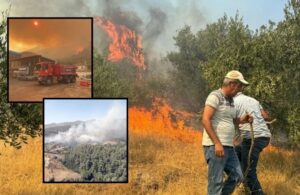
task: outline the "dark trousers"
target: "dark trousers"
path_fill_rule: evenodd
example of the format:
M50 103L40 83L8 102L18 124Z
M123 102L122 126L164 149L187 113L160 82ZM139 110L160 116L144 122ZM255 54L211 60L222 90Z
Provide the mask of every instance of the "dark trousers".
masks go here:
M269 144L271 138L265 137L254 138L254 143L252 151L250 158L250 165L248 168L248 157L249 152L251 144L251 139L245 139L245 137L240 145L235 147L236 152L240 161L243 172L245 174L246 170L247 170L247 175L245 175L244 174L245 181L244 183L248 186L250 190L252 195L262 195L264 194L261 187L260 183L257 177L257 165L259 158L259 156L263 149ZM248 171L247 168L249 169Z

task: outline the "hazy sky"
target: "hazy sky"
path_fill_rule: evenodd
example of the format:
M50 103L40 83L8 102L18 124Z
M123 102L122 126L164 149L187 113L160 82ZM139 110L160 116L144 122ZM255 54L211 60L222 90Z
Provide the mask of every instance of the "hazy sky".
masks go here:
M19 52L26 51L31 51L35 53L41 54L52 59L56 60L56 59L68 57L77 53L85 48L91 47L91 20L85 19L9 19L9 49L15 51Z
M190 25L194 32L204 28L206 24L215 22L226 13L229 16L234 16L238 10L240 16L243 17L244 23L249 25L250 29L254 30L258 28L262 25L268 24L269 19L277 23L285 18L283 10L288 0L183 0L98 0L52 0L50 4L48 0L40 0L37 4L35 0L0 0L0 10L6 10L10 1L12 5L10 16L87 16L99 16L108 17L114 14L114 10L120 10L131 16L138 18L136 23L131 22L131 24L136 25L143 36L143 46L146 48L152 47L152 52L165 54L175 48L173 38L176 34L176 31L186 25ZM94 28L94 34L95 48L101 50L108 43L103 41L100 33L101 29Z
M53 100L45 100L45 124L65 122L70 122L78 120L84 121L88 120L104 118L112 109L116 109L121 118L125 118L127 113L126 100L110 99L99 99L89 100L91 99L83 100L85 99L79 100L62 100L57 99Z

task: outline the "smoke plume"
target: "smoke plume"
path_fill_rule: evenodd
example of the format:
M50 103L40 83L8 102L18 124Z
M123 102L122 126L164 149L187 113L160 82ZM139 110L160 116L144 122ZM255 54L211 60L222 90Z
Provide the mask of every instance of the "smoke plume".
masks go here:
M143 1L129 0L120 1L112 0L93 0L89 1L79 0L67 0L63 1L59 0L48 1L42 0L37 3L35 0L11 0L12 6L10 16L17 16L52 17L57 16L61 17L65 16L70 17L78 16L93 17L99 16L110 20L118 24L124 25L133 30L134 30L143 37L143 48L145 53L147 53L147 57L152 58L154 57L159 58L164 55L169 51L174 49L174 42L173 38L176 34L176 31L185 25L189 25L197 29L205 24L205 17L204 16L205 10L200 7L201 1L191 0L186 1L174 0L168 0L164 1L156 0L141 0ZM109 44L110 40L106 33L102 30L98 28L94 28L94 51L102 53Z
M67 144L78 144L76 143L84 144L99 143L116 139L121 139L125 140L126 138L127 126L124 109L121 105L115 104L109 111L107 115L104 117L97 119L83 122L82 124L72 126L70 129L64 132L60 132L53 136L46 137L45 142L47 143L51 142Z
M91 20L83 19L15 19L10 19L9 28L9 49L15 51L21 52L28 51L43 55L47 57L51 58L55 60L68 57L77 53L85 49L91 48Z

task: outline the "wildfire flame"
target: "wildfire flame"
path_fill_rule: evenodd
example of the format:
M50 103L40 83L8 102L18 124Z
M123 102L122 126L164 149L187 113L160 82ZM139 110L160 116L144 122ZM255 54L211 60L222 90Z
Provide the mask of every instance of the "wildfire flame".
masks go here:
M188 143L197 144L201 143L202 135L200 131L195 129L191 127L186 126L185 121L189 118L193 117L193 114L191 113L179 110L174 110L166 101L159 99L155 99L152 105L152 109L146 109L142 107L131 107L129 110L129 129L130 133L131 133L160 136L183 141ZM284 155L290 156L294 155L294 151L285 150L281 148L269 144L264 150L264 152L269 153L284 153Z
M115 24L111 21L100 17L95 17L95 24L99 27L103 29L111 39L112 41L110 45L109 44L109 48L110 54L109 52L108 60L112 61L114 62L119 61L125 58L129 58L134 64L140 68L146 69L146 66L144 61L144 57L142 49L142 37L135 32L124 25L119 25Z
M200 143L201 139L201 135L200 131L198 131L191 127L187 127L185 124L186 115L182 115L180 111L178 112L171 108L169 104L162 100L158 99L153 101L152 110L146 110L145 108L133 107L129 109L129 128L130 132L142 134L154 134L158 136L162 136L167 137L173 139L181 140L185 142L192 143Z

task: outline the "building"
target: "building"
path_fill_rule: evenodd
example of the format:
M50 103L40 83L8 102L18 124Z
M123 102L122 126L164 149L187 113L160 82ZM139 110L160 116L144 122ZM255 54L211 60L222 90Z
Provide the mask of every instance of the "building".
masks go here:
M18 58L12 57L14 58L9 57L9 74L13 74L12 73L20 68L28 67L31 73L33 71L34 65L40 62L48 62L55 63L55 61L51 59L44 57L43 56L34 54L35 55L23 57Z

